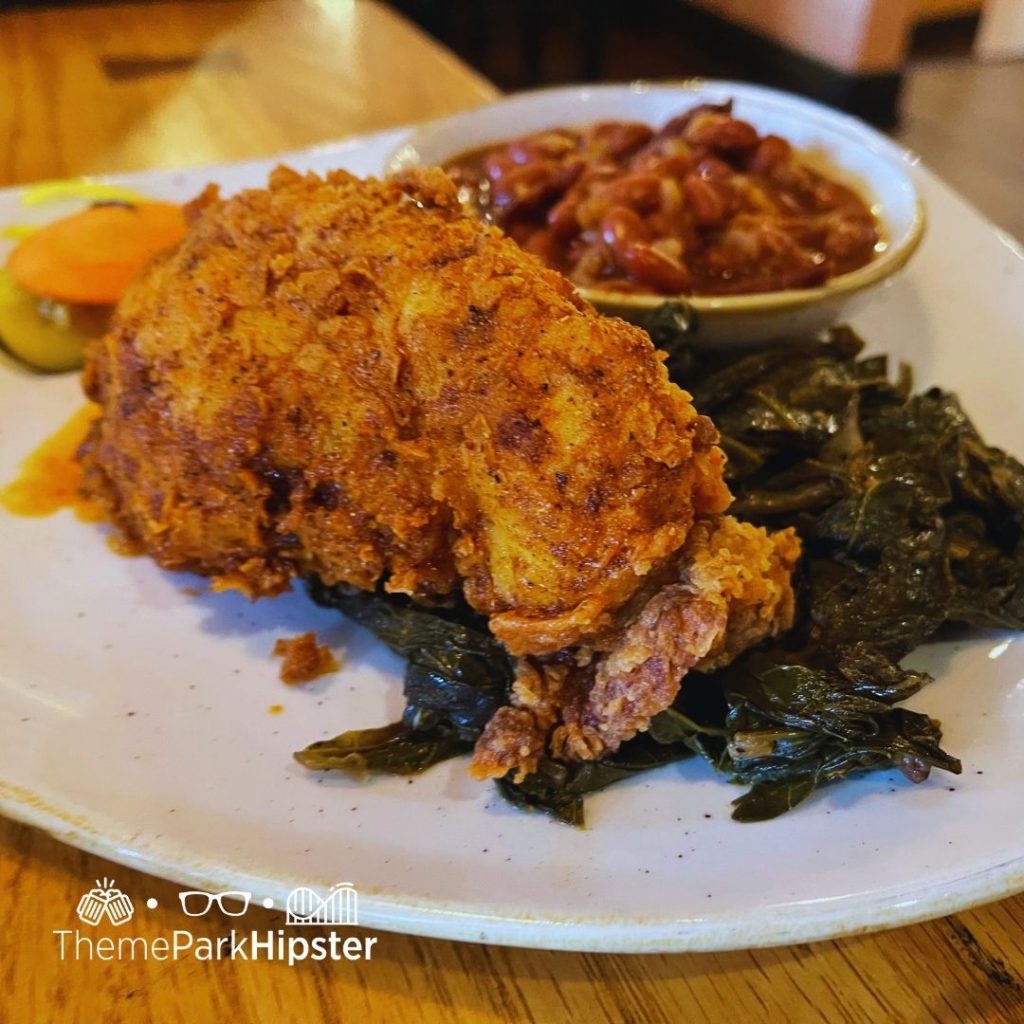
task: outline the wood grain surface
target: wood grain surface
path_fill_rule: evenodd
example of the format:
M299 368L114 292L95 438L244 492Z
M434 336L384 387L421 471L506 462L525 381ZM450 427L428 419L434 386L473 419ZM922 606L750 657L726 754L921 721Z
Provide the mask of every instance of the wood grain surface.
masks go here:
M36 830L0 819L0 892L4 897L0 1021L83 1024L149 1021L172 1024L223 1019L284 1024L326 1021L419 1024L446 1022L642 1024L877 1024L966 1024L1024 1021L1024 896L926 924L875 935L776 949L718 954L610 955L543 952L430 940L377 932L371 960L351 963L207 962L61 960L54 929L72 929L76 902L100 877L108 876L141 907L131 925L131 934L151 938L189 926L197 935L223 936L230 926L220 915L185 919L178 905L179 887L72 849ZM244 928L273 929L284 924L281 912L250 909ZM118 930L105 921L93 929L81 926L91 936L117 936ZM159 900L155 910L140 909L149 896Z
M481 103L498 94L493 86L384 5L351 0L230 0L226 2L146 3L74 8L60 7L0 14L0 185L82 174L192 165L262 156L359 133L438 116Z
M520 1022L608 1024L867 1022L1024 1022L1024 897L890 933L782 949L703 955L585 955L485 947L379 933L371 961L343 963L93 961L61 959L53 929L71 928L78 899L99 878L109 876L142 907L149 896L159 901L155 910L139 909L131 934L152 938L190 925L195 934L221 937L229 926L219 915L188 920L178 906L179 887L85 854L28 827L0 820L0 1020L3 1024L244 1021L249 1022ZM0 14L0 185L84 173L201 163L258 156L448 112L495 96L494 88L384 6L356 0L145 4L43 10ZM282 923L280 912L252 909L245 927L273 928ZM116 935L116 928L103 922L90 935Z

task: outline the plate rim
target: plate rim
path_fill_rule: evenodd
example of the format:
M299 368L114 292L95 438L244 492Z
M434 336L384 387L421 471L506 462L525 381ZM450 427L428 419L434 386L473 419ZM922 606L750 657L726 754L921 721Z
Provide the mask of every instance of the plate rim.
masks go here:
M1024 859L1022 855L996 865L929 885L915 894L860 894L815 901L822 909L809 913L799 901L784 907L768 906L712 917L652 919L589 915L573 920L565 915L517 914L513 907L462 900L455 905L432 899L392 898L359 886L359 927L420 937L543 950L597 953L656 953L723 952L825 941L899 928L959 912L1024 892ZM157 842L152 850L131 849L131 836L113 834L87 824L69 809L61 810L32 791L0 780L0 815L39 829L61 842L141 872L185 886L208 889L224 888L252 890L256 903L270 896L277 911L283 909L289 891L304 882L303 878L273 879L226 864L189 864L170 844Z

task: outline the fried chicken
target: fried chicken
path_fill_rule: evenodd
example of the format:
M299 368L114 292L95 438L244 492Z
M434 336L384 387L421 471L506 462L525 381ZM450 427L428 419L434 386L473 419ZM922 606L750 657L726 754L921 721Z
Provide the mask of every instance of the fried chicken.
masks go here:
M279 674L282 682L293 685L309 682L320 677L337 671L340 666L330 647L317 642L316 632L309 631L298 636L277 638L273 650L272 655L283 658Z
M497 232L462 214L453 185L441 172L427 171L376 183L336 171L324 179L279 168L264 188L223 200L212 187L188 207L189 232L177 250L157 259L127 291L107 335L91 347L84 379L86 391L103 409L82 455L85 493L104 504L111 521L167 568L193 570L256 597L277 594L303 574L438 602L460 590L520 664L514 707L500 711L481 739L473 769L480 775L529 770L545 746L564 757L587 758L612 749L669 703L683 673L702 659L724 658L789 624L793 608L788 578L797 542L721 518L730 501L714 427L672 382L646 333L621 321L598 316L565 281Z
M492 716L478 744L472 770L477 777L502 776L513 769L520 776L534 770L546 751L566 760L593 760L613 751L648 725L651 717L672 704L685 674L694 667L708 672L729 663L741 652L791 624L794 611L790 574L800 554L800 543L792 529L769 535L762 529L726 516L696 521L681 551L631 605L636 612L621 614L622 625L593 652L550 658L523 657L518 660L512 702Z

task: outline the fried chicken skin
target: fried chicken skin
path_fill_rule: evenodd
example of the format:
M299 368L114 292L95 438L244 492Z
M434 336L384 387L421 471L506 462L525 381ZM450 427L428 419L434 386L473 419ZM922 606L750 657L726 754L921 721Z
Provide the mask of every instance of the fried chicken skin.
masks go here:
M299 574L404 593L429 603L460 590L522 665L521 680L543 659L574 658L577 668L565 714L512 709L533 714L531 748L550 742L567 757L587 757L642 725L661 696L637 705L627 725L591 735L590 720L643 676L672 629L646 625L662 586L690 588L689 610L670 613L687 630L709 579L725 579L732 564L773 586L738 609L754 641L787 624L789 554L762 532L758 556L724 543L726 565L702 574L694 524L717 535L729 500L715 428L673 383L646 333L621 321L599 316L558 276L493 229L462 213L452 183L439 171L425 171L377 183L336 171L324 179L278 168L267 186L223 200L212 186L186 210L190 228L179 248L160 258L128 289L107 335L90 349L83 383L103 411L82 454L85 493L104 504L113 523L167 568L193 570L256 597L279 593ZM714 627L694 628L693 651L663 657L666 672L677 674L731 642L730 603L714 599ZM478 751L477 774L528 768L532 756L489 757L505 740L498 723ZM653 653L626 666L629 651L646 642Z
M770 535L763 529L724 516L695 523L682 549L632 603L633 613L623 612L620 627L592 653L550 658L520 657L511 702L493 716L477 744L471 772L479 778L530 773L547 751L564 760L595 760L613 751L646 727L652 717L670 705L678 693L683 676L694 667L708 672L731 662L739 653L790 626L794 616L794 596L789 577L800 555L800 541L791 529Z

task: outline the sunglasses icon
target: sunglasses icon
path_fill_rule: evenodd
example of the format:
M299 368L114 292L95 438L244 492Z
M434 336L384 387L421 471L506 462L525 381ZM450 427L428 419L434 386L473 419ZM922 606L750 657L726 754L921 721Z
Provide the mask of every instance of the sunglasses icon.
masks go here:
M215 902L223 914L233 917L238 917L244 915L248 908L252 896L252 892L230 891L215 893L194 890L179 892L179 899L183 912L188 916L196 917L205 915ZM225 900L232 901L229 905L225 905Z

